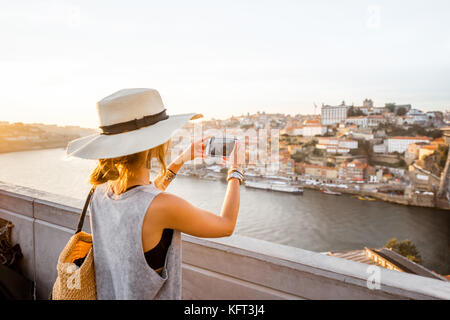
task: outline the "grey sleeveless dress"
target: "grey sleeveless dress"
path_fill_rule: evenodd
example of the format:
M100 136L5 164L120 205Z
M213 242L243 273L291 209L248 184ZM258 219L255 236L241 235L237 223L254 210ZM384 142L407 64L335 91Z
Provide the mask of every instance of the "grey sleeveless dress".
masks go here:
M147 210L155 196L162 192L152 184L136 187L116 197L112 192L108 191L106 183L97 187L92 197L90 207L95 271L96 275L97 299L181 299L181 236L180 231L174 230L172 240L167 252L164 267L160 275L148 265L144 255L142 244L142 228L143 220Z

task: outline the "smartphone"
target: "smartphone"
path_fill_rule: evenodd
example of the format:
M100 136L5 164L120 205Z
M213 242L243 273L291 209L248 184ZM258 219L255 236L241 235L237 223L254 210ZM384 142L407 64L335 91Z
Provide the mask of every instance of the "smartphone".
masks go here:
M236 140L235 138L220 138L212 136L208 141L206 145L205 152L208 156L213 157L220 157L224 156L227 157L230 155L234 148Z

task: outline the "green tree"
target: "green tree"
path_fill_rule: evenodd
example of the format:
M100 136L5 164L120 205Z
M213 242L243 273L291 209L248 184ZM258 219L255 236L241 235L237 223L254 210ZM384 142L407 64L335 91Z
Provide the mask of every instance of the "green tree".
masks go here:
M396 115L401 116L405 115L407 112L407 110L405 108L401 107L397 109L396 114Z
M440 154L440 166L442 170L445 166L448 155L449 150L449 146L447 145L443 145L443 144L438 147L438 151Z
M315 147L316 143L317 145L317 140L311 139L313 140L307 141L309 142L304 143L303 147L305 148L310 147Z
M365 140L359 139L358 140L358 148L356 149L351 149L350 152L351 155L363 155L368 157L369 159L371 155L371 150L372 150L370 142Z
M389 248L410 260L417 263L421 263L422 259L417 248L416 248L415 244L410 241L411 240L406 239L400 242L399 242L397 238L393 238L389 240L388 240L384 246L385 248Z
M315 148L313 151L313 155L316 156L320 157L323 156L324 156L324 154L323 150Z
M398 163L398 167L401 168L405 168L406 170L407 166L407 165L404 159L402 158L400 158Z
M292 155L291 156L292 160L293 158L295 162L304 162L306 158L306 154L305 154L301 152L298 151Z
M385 105L385 109L386 107L389 111L390 112L394 112L395 108L395 103L386 103Z
M347 117L359 116L363 116L365 114L359 109L354 108L354 106L352 106L348 109L347 113Z
M253 128L253 124L243 124L240 126L241 128L246 130L247 129Z
M441 138L443 135L442 131L438 129L431 129L433 130L428 130L426 135L434 139Z

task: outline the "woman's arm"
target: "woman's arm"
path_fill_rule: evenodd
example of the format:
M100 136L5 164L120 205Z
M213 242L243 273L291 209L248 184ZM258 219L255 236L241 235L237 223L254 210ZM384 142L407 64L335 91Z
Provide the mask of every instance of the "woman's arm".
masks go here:
M209 136L192 143L191 145L170 164L167 168L168 169L165 175L159 174L154 180L154 185L159 189L163 191L167 188L171 181L168 179L169 175L173 175L172 173L176 174L179 170L184 164L185 162L193 160L198 157L203 157L205 148L205 142L209 137Z
M162 193L155 198L149 208L144 223L152 226L157 229L161 230L166 228L175 229L194 236L211 238L228 236L232 234L235 227L240 204L240 184L239 180L235 178L230 178L220 214L221 215L217 215L208 211L194 206L185 200L169 193ZM238 157L234 156L233 166L240 167L240 162L237 161ZM234 153L236 155L241 152L237 144Z
M159 189L163 191L168 187L171 181L174 181L168 179L170 174L173 174L169 171L171 171L176 174L182 166L186 160L185 159L184 155L182 154L174 161L167 167L167 171L164 175L160 173L154 180L153 182L155 186Z
M199 237L206 237L211 238L228 236L232 234L234 230L238 213L240 201L240 182L236 179L231 179L228 183L228 185L220 216L208 211L194 206L187 201L177 196L167 193L162 193L155 198L149 208L150 216L148 224L159 225L161 230L166 228L175 229L187 234Z

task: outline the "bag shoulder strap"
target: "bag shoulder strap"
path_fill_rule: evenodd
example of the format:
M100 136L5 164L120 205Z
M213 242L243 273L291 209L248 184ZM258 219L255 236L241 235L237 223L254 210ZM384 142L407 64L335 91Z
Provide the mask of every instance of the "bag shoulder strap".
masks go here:
M79 219L77 228L75 234L81 232L82 228L84 223L85 217L90 200L95 190L95 186L93 186L90 191L87 197L81 214Z

